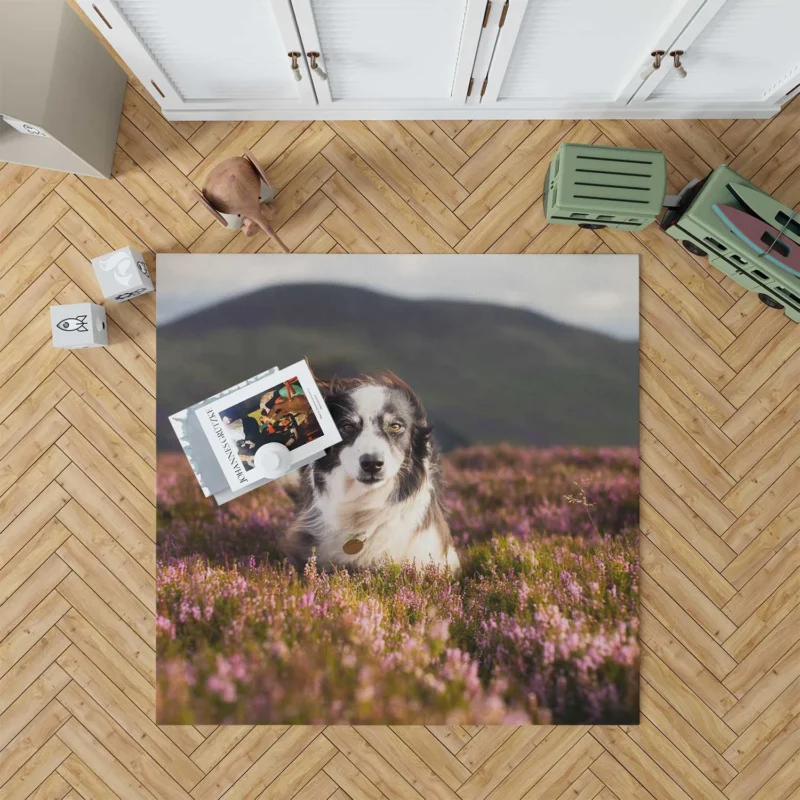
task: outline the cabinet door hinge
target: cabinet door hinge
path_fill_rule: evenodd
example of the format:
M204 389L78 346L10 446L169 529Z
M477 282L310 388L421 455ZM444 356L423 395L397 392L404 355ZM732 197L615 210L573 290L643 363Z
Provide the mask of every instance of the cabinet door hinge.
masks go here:
M487 0L487 5L486 3L485 11L482 23L482 28L486 28L491 9L491 0Z
M502 9L501 16L499 22L499 28L502 28L505 22L508 11L509 5L509 0L506 1Z
M474 83L474 79L472 76L469 81L468 87L466 95L468 97L470 96L473 88Z
M488 74L487 74L482 85L480 93L480 97L483 97L486 91L488 82Z

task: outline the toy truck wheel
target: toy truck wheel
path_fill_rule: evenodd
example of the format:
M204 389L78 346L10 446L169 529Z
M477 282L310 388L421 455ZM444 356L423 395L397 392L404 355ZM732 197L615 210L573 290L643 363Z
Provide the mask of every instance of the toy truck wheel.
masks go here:
M602 229L606 228L606 225L599 224L593 223L579 223L578 226L580 228L593 230L598 229Z
M683 240L682 243L683 247L689 252L699 257L706 257L707 253L692 242L687 240Z
M780 310L785 309L783 305L769 295L763 293L759 293L758 296L762 303L771 308Z

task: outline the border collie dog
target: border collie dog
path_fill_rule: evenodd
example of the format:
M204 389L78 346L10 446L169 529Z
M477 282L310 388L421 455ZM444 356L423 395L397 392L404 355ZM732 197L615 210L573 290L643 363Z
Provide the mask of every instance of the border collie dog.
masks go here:
M299 514L283 541L286 554L295 565L302 566L315 549L319 567L372 567L385 560L449 566L456 573L460 566L442 504L438 455L421 401L408 385L392 374L336 380L321 386L328 407L343 438L322 457L299 471L299 484L292 493Z

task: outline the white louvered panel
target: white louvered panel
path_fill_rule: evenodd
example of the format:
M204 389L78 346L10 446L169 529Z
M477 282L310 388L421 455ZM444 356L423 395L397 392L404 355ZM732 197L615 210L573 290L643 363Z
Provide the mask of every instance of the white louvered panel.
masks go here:
M337 101L420 99L449 98L452 90L466 8L466 0L312 0L311 4L325 68L329 76L331 96Z
M296 90L289 69L289 60L269 0L141 0L116 0L117 7L184 100L291 99L296 98Z
M685 80L678 79L673 69L652 94L650 100L713 99L759 100L796 70L800 59L800 0L728 0L701 33L687 48L682 60L687 73Z
M575 101L613 101L633 72L641 68L649 52L656 47L658 34L681 10L686 0L563 0L531 0L528 4L499 95L499 99L568 98Z

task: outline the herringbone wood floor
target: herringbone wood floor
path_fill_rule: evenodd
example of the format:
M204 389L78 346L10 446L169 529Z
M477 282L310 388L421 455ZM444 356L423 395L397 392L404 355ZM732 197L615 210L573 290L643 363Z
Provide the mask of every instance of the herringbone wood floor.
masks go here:
M134 81L128 88L112 181L93 180L11 165L0 167L0 781L2 798L325 798L429 798L459 800L681 798L730 800L800 798L800 329L652 227L637 235L545 225L540 189L546 165L561 140L662 148L668 154L672 190L725 161L791 206L800 203L800 100L772 121L582 121L165 123L147 94ZM48 305L100 298L87 258L127 244L152 252L273 251L270 241L228 233L196 203L193 191L214 163L251 147L278 189L276 229L295 252L621 252L641 256L642 628L642 714L640 727L415 728L155 727L154 720L154 479L155 305L153 294L108 307L110 347L71 352L51 348Z

